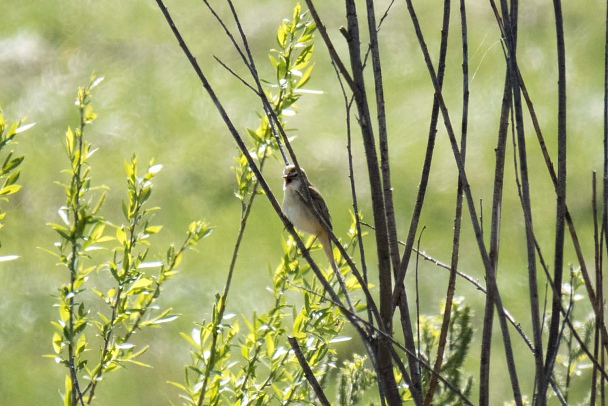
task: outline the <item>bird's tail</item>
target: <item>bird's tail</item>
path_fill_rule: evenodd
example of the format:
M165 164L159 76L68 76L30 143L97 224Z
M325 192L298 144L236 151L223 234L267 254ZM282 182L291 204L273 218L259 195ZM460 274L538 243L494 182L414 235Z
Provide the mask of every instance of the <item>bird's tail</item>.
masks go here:
M331 241L328 234L326 233L319 236L318 237L322 245L327 256L333 271L339 283L348 304L349 309L353 312L355 312L353 305L348 294L344 279L342 275L340 274L338 266L333 256L333 251Z
M326 233L318 237L322 245L333 271L335 272L337 277L339 274L339 270L336 262L334 258L333 253L332 244L328 234Z

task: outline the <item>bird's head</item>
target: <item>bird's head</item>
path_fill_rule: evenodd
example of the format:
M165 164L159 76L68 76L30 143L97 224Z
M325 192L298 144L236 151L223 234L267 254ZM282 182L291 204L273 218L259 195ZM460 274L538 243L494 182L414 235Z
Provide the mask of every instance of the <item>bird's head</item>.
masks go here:
M295 165L287 165L283 171L284 187L291 185L296 185L301 182L306 180L306 173L301 167L299 172Z

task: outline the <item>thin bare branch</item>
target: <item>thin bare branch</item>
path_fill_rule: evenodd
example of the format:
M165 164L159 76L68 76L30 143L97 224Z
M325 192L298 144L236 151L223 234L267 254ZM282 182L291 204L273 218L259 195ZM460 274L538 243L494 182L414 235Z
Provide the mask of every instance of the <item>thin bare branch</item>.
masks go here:
M288 337L288 341L290 344L302 369L307 380L311 386L317 398L322 405L326 406L330 406L330 403L311 369L306 360L297 341L297 339L293 337Z
M450 322L453 299L455 294L456 274L458 264L463 203L462 183L459 178L457 187L455 212L451 264L443 316L438 345L437 354L434 367L437 372L441 371ZM461 32L462 45L463 95L463 107L461 125L461 143L460 148L464 160L466 156L466 149L469 93L468 86L468 48L466 14L465 4L464 0L460 0ZM444 22L442 30L442 46L444 42L447 49L447 34L449 26L450 0L444 1ZM431 406L437 381L434 375L429 384L429 388L426 394L425 401L425 406Z
M548 376L552 373L560 342L559 326L560 322L561 288L563 273L563 257L565 229L566 196L566 76L565 49L561 0L553 0L555 16L557 47L558 83L558 173L556 192L557 197L554 266L554 285L552 310L544 369L544 373L539 384L539 405L543 406L545 402Z
M259 97L260 96L259 92L248 83L239 75L216 56L214 54L213 58L225 69L233 76L253 92L253 93Z

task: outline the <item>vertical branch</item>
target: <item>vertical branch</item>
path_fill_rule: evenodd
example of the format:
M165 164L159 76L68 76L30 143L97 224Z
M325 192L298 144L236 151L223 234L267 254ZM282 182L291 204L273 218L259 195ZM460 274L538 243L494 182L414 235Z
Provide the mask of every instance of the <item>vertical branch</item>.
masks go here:
M545 384L545 393L549 380L544 377L542 358L542 336L539 309L537 279L536 256L531 205L530 188L528 176L527 154L525 137L521 96L519 81L517 55L517 12L518 2L515 0L511 2L511 10L509 11L506 0L501 0L501 7L504 25L504 33L507 51L507 68L511 84L514 107L515 125L517 136L517 141L522 190L521 195L521 201L525 224L528 270L528 277L531 315L534 341L536 378Z
M210 375L215 366L217 357L217 343L222 331L220 325L223 320L228 301L228 296L242 240L250 213L253 206L254 200L257 195L258 183L254 183L250 196L246 203L242 201L242 206L241 217L234 247L223 292L221 297L216 303L217 309L214 308L214 312L217 317L214 317L215 326L212 332L212 342L207 367L205 371L198 402L199 406L203 404L205 398L206 390ZM264 156L260 163L260 171L262 170L266 156Z
M592 175L592 202L591 200L593 214L594 254L594 260L596 272L597 293L599 298L602 291L601 255L602 247L600 232L598 222L597 199L597 185L596 172L594 171ZM590 388L590 405L596 405L598 368L595 364L593 367ZM596 320L594 331L593 356L596 360L599 359L600 342L601 338L600 320Z
M456 274L458 259L463 200L462 183L459 177L457 186L456 209L454 224L453 243L450 273L439 340L436 360L433 368L438 375L441 371L451 316L453 299L455 291ZM464 0L460 0L460 7L461 17L463 60L462 66L463 70L463 109L461 127L461 151L464 160L466 148L466 136L469 92L468 87L468 48L466 28L466 16ZM445 0L443 13L442 36L438 66L440 82L443 83L443 74L445 70L445 60L447 53L449 26L449 21L451 4L450 0ZM432 375L425 398L425 406L431 405L438 380L437 375ZM437 98L434 98L432 114L432 124L430 136L436 134L436 127L439 110Z
M399 251L395 217L393 199L393 193L390 176L389 149L387 135L387 130L384 93L380 55L378 40L378 33L373 0L366 0L367 9L368 27L370 38L370 48L372 59L372 65L374 77L377 113L379 146L380 154L380 162L382 174L382 181L386 211L387 226L390 248L390 253L393 269L395 276L399 266Z
M601 337L600 341L604 342L608 341L608 334L606 331L606 325L603 305L604 301L603 294L603 247L602 240L608 245L608 7L607 5L605 27L606 32L605 37L605 55L604 78L604 136L603 145L604 149L603 174L603 190L602 231L599 246L599 263L600 267L596 271L599 278L596 279L597 289L596 308L599 314L596 313L596 320L601 321ZM606 380L602 377L600 384L600 404L605 404L605 388ZM605 367L605 351L601 350L600 365Z
M484 241L480 223L476 211L475 204L462 159L449 115L433 65L411 0L406 0L407 8L414 26L417 38L421 48L431 79L439 105L454 157L463 186L463 191L466 199L470 217L481 258L483 262L489 289L495 290L495 305L499 309L498 313L509 374L515 401L518 406L522 405L522 398L517 375L509 331L505 315L500 311L503 308L494 273ZM400 280L403 273L401 266L400 273Z
M558 172L556 192L557 196L554 274L554 284L551 319L550 324L543 378L539 387L540 405L544 404L544 400L546 393L548 378L551 374L559 346L559 333L562 277L563 271L563 256L565 225L566 196L566 103L565 50L563 24L563 20L560 0L553 0L554 5L557 43L558 73Z
M385 334L392 335L392 285L389 241L383 192L373 131L371 124L371 119L365 87L360 51L360 41L357 12L354 0L346 0L346 6L348 27L347 32L347 39L354 81L356 87L355 100L359 114L359 123L362 133L371 191L374 221L376 228L376 244L378 259L379 279L380 313L384 327ZM380 344L378 348L378 363L380 387L387 400L389 405L401 404L401 399L396 384L392 366L391 355L387 345Z
M348 98L347 93L336 65L332 63L334 68L344 101L345 109L345 115L347 138L347 147L348 159L349 175L351 190L351 195L355 220L356 230L362 270L362 275L364 283L367 287L368 281L367 264L361 226L361 218L358 205L354 173L352 149L351 118L351 111L353 100ZM374 321L370 306L367 307L368 319L368 333L371 334Z
M388 242L388 253L392 265L394 278L397 276L399 265L399 251L393 200L393 195L390 176L389 149L388 145L384 95L379 47L378 43L377 28L373 0L366 0L371 56L375 87L378 125L380 157L380 163L382 175L383 200L384 206L387 237L382 239ZM380 305L385 324L389 329L392 324L393 307L392 300L392 287L390 271L390 264L380 265L380 301ZM408 360L413 383L412 394L417 404L422 403L422 390L420 368L417 357L409 355ZM405 324L403 328L407 346L415 350L408 304L405 295L400 301L402 314ZM361 100L367 109L369 109L367 100ZM353 68L355 82L357 82L356 68ZM373 140L373 134L369 126L369 137ZM361 99L365 98L365 91L361 91ZM360 56L355 63L360 64ZM374 163L374 172L378 164ZM353 2L352 10L355 10ZM368 151L366 146L366 157ZM384 246L383 251L387 250ZM351 34L349 26L349 35Z
M512 100L512 88L509 77L509 73L506 72L496 151L496 159L494 179L494 185L491 220L490 239L490 250L489 254L493 270L496 272L498 264L500 241L500 231L506 150L506 143L507 139ZM485 305L481 347L479 383L480 387L479 405L489 405L489 397L490 359L491 352L494 309L493 305L494 301L494 290L489 290L486 296L486 301Z
M603 166L603 203L602 222L602 226L604 237L604 241L608 244L608 5L607 3L605 27L606 32L605 37L605 55L604 78L604 128L603 151L604 155ZM608 251L608 246L607 247L607 253Z

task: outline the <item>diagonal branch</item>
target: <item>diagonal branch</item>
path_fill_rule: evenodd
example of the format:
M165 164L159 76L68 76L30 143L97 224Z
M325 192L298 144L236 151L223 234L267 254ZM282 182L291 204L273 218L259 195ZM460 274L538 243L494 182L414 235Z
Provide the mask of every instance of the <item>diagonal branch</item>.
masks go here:
M296 337L288 337L287 339L291 346L302 369L307 380L313 389L320 403L324 406L330 406L330 403L325 394L319 383L306 360L298 343Z

